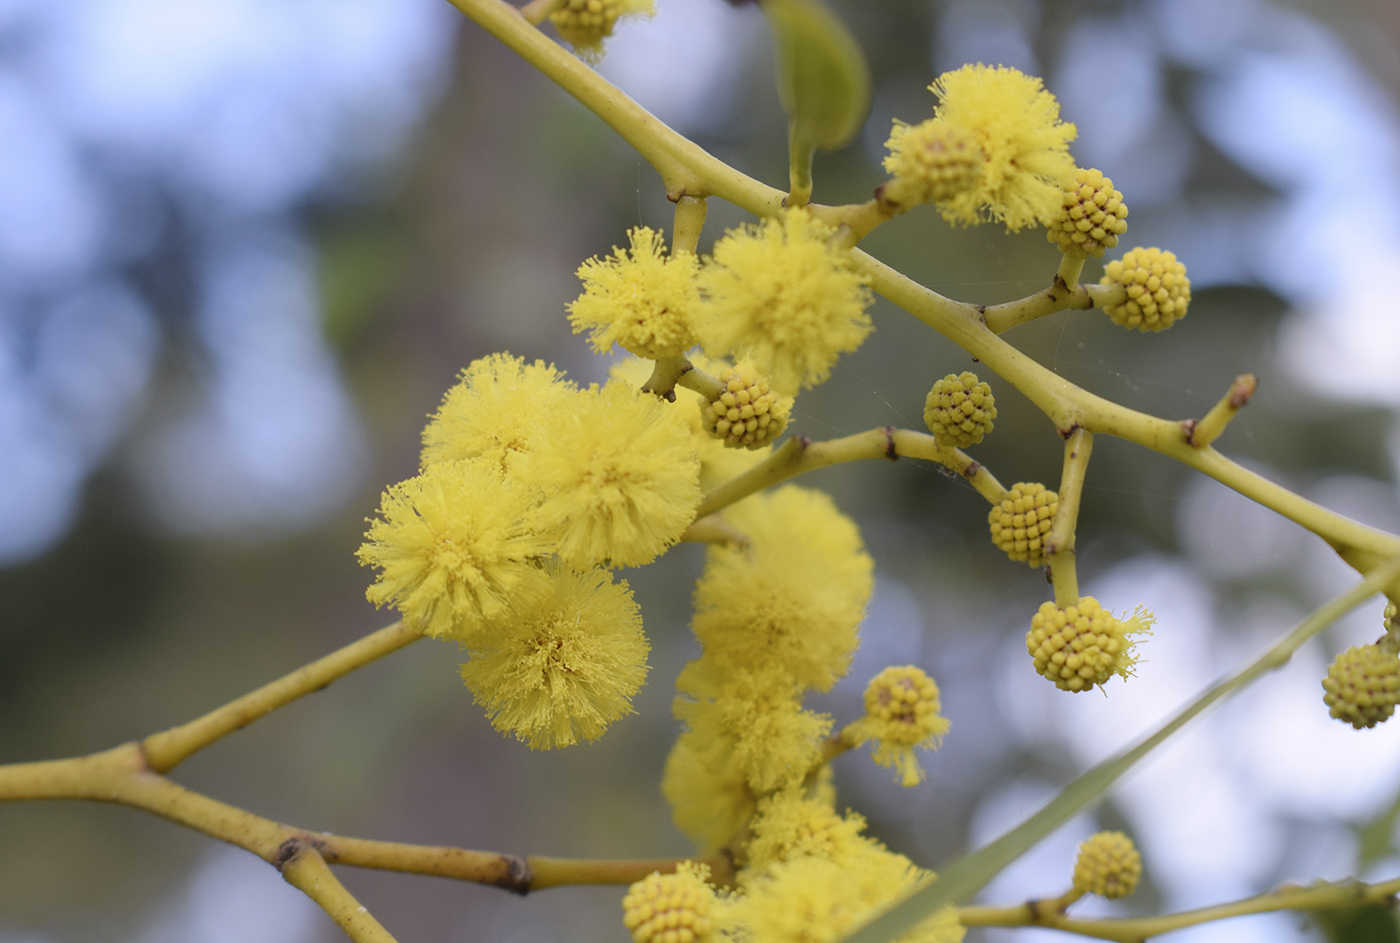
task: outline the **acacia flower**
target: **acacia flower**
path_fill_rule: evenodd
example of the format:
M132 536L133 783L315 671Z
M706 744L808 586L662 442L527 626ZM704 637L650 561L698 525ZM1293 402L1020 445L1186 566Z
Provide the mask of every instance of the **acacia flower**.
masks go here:
M575 388L557 369L538 360L531 364L503 352L476 360L463 371L424 430L421 464L424 468L437 462L482 457L507 472L515 456L529 449L541 420L559 407Z
M574 332L590 331L591 344L598 353L606 353L615 343L637 356L651 359L678 356L697 343L690 319L700 299L695 280L700 264L692 253L666 256L663 235L645 226L629 230L630 251L616 248L607 260L587 259L576 272L584 287L584 293L567 306Z
M1045 602L1033 617L1026 638L1028 653L1032 656L1035 670L1062 690L1078 692L1106 683L1115 674L1125 678L1132 674L1137 660L1134 654L1136 636L1149 633L1155 618L1140 606L1131 616L1120 619L1102 607L1093 596L1079 598L1075 605L1060 609L1052 602Z
M989 218L1003 223L1013 232L1032 225L1053 225L1062 211L1062 194L1074 181L1076 167L1067 145L1076 137L1076 126L1059 121L1059 104L1039 80L1007 66L967 65L939 76L929 88L938 97L935 116L972 133L984 156L979 183L938 205L946 220L970 226Z
M535 491L505 478L497 467L483 459L447 461L430 465L419 475L390 487L382 495L379 518L373 521L357 554L359 561L380 571L366 595L376 605L390 604L425 635L471 641L489 620L542 594L544 587L541 572L533 561L550 551L550 543L524 522L536 496Z
M857 629L873 588L873 561L864 550L858 530L826 494L792 485L743 500L726 513L728 521L751 539L748 548L716 545L708 548L706 566L696 588L693 627L707 658L732 666L776 665L805 688L827 691L847 670L857 642Z
M625 581L614 583L610 573L598 568L579 575L555 563L546 567L550 591L531 606L516 607L495 624L479 646L471 645L471 659L461 667L461 676L476 698L490 713L493 725L540 750L597 739L611 722L631 712L630 701L645 679L649 646L643 634L639 610Z
M645 565L681 537L700 502L699 461L686 423L670 405L617 381L578 392L543 422L532 449L520 457L519 476L542 490L543 498L531 517L532 523L557 544L556 551L562 560L579 570L605 563L615 566Z
M656 872L631 885L622 903L624 914L623 922L635 943L704 943L711 938L712 921L711 914L717 897L708 882L708 867L687 861L680 864L675 873L663 875Z
M864 693L865 715L849 725L842 732L844 737L859 744L869 740L875 741L872 757L878 765L896 770L904 787L916 786L925 776L915 754L915 748L933 749L949 728L950 722L939 713L940 703L938 687L931 677L915 666L888 667L874 677Z
M742 830L754 812L755 800L743 773L733 759L726 742L714 740L707 742L693 731L684 731L677 739L668 755L661 785L661 790L672 810L675 825L696 844L702 854L709 854L724 846Z
M850 264L848 254L827 244L831 231L802 208L791 208L758 224L733 229L715 245L712 258L699 275L702 300L696 323L706 351L715 357L733 356L750 361L759 372L769 377L774 390L789 396L826 380L839 353L855 351L873 328L865 310L873 300L860 275Z
M596 62L603 57L603 40L611 35L617 21L625 17L650 17L654 15L653 0L565 0L558 10L550 14L549 18L561 37L569 42L579 56L587 61Z

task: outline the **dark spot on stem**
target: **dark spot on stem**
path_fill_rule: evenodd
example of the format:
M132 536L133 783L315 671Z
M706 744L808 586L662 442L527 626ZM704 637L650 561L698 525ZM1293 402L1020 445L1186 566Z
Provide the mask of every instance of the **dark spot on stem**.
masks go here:
M1074 422L1069 428L1057 430L1062 439L1067 439L1077 431L1082 428L1081 424Z
M1185 441L1193 447L1197 445L1195 438L1195 434L1199 421L1195 419L1188 419L1181 422L1181 428Z
M523 897L529 893L533 879L533 872L525 858L517 855L501 855L506 870L493 884L498 887Z
M972 461L962 471L963 476L970 480L975 477L982 466L977 461Z
M885 434L886 444L884 452L886 458L892 461L899 458L893 436L897 428L891 424L880 429Z

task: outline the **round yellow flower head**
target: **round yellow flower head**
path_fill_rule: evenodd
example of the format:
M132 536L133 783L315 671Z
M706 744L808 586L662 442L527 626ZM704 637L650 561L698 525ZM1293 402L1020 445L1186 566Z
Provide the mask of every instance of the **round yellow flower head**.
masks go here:
M794 486L787 486L743 500L725 513L729 522L751 539L748 548L714 545L708 549L705 569L696 587L693 627L707 658L734 668L778 667L802 687L826 691L846 672L857 643L857 629L873 588L873 561L864 550L858 529L824 493Z
M1054 517L1058 509L1058 494L1039 483L1018 483L1008 490L1007 497L989 511L989 521L993 542L1014 561L1024 562L1033 567L1042 566L1045 562L1044 541L1052 526Z
M653 0L566 0L563 6L548 17L561 37L568 42L581 57L591 62L601 59L603 54L603 39L610 37L619 18L631 16L650 17L654 15Z
M598 353L606 353L615 343L635 355L653 360L682 354L698 342L691 324L691 315L700 300L695 280L700 266L696 257L687 252L667 257L662 234L645 226L629 230L630 250L614 248L612 257L602 262L595 258L587 259L577 271L585 292L567 307L574 332L591 331L591 344Z
M740 878L759 873L775 862L801 857L840 858L849 853L855 845L870 841L862 835L866 825L864 818L855 812L839 815L831 804L818 798L806 798L800 788L776 793L760 801L751 826L753 835L746 848L748 859L745 873L741 873Z
M1105 831L1094 834L1080 845L1073 872L1073 888L1082 894L1094 894L1112 899L1125 897L1133 893L1141 876L1142 868L1141 856L1130 838L1120 831Z
M1059 121L1059 104L1039 80L1007 66L968 65L939 76L929 88L940 99L934 113L950 125L970 132L985 158L977 185L938 205L947 221L972 226L988 218L1004 223L1009 231L1053 223L1061 211L1063 189L1071 185L1076 168L1067 146L1076 135L1075 126Z
M667 759L661 785L662 793L671 807L673 820L678 828L692 840L702 854L709 854L728 844L748 823L755 811L755 799L744 773L735 761L726 743L706 739L705 735L685 730L676 741Z
M933 874L916 867L906 858L871 842L861 843L839 858L799 857L777 862L745 884L745 894L733 900L718 916L719 929L731 939L762 943L826 943L841 939L889 905L904 898L933 880ZM944 906L898 937L898 943L959 943L965 934L952 906Z
M1115 674L1125 678L1130 675L1137 660L1133 653L1136 642L1133 636L1149 633L1153 617L1140 607L1130 618L1120 620L1101 607L1095 597L1080 597L1076 605L1061 609L1052 602L1045 602L1033 617L1026 638L1027 651L1033 658L1035 670L1062 690L1079 692L1105 683Z
M472 644L470 661L460 667L462 679L492 716L493 726L540 750L596 740L611 722L631 712L630 700L645 680L649 647L644 635L639 611L626 581L614 583L609 572L596 568L580 575L552 562L546 569L552 591L533 606L516 607L493 626L480 645Z
M557 541L556 552L568 564L579 570L606 563L613 566L645 565L677 540L692 521L700 500L699 461L683 417L656 397L614 380L603 387L578 392L542 423L534 448L520 457L518 476L541 489L543 497L530 519L542 533Z
M723 441L725 447L755 449L764 447L781 434L786 427L792 403L792 397L782 397L771 390L767 380L749 365L741 363L735 367L726 367L717 376L724 387L723 392L702 407L702 421L708 434Z
M497 465L503 471L509 471L516 456L530 448L540 421L556 409L577 389L555 368L538 360L531 364L508 354L494 354L475 361L461 373L458 382L446 393L438 411L431 418L423 433L422 468L438 462L481 457Z
M391 487L383 493L378 519L373 520L357 555L360 563L380 570L366 597L378 606L390 604L425 635L471 641L490 620L543 594L545 581L534 561L552 550L551 543L524 523L537 496L532 490L506 478L496 466L482 459L441 462L429 466L419 475Z
M964 448L979 443L992 429L997 413L994 396L988 383L980 381L971 371L957 375L949 375L935 383L927 396L924 409L924 422L941 445L957 448Z
M691 862L684 862L675 873L664 875L656 872L631 885L622 903L624 913L623 922L636 943L703 943L711 938L713 923L711 914L715 897L714 892L705 879L706 869Z
M1331 717L1350 724L1357 729L1370 728L1390 718L1400 700L1400 657L1377 644L1348 648L1337 656L1322 683L1325 692L1324 699Z
M831 717L802 708L802 688L780 664L766 663L735 667L717 664L714 658L702 658L687 665L676 682L682 696L675 698L673 712L695 734L695 743L705 749L722 753L739 769L756 795L801 783L819 762L822 742L831 729Z
M1058 220L1048 226L1048 241L1057 243L1062 253L1101 258L1106 248L1116 247L1119 238L1127 229L1128 207L1122 201L1122 193L1113 188L1112 182L1097 169L1077 169L1073 182L1062 192L1063 208Z
M826 242L832 231L801 208L790 208L758 224L731 230L715 245L712 258L699 275L703 300L696 323L706 351L717 358L731 355L750 361L779 393L790 395L825 381L839 354L856 350L873 328L865 310L873 300L859 273L850 264L847 252L832 247Z
M980 180L985 159L974 135L967 129L934 117L912 126L896 121L885 146L891 152L884 158L883 167L894 178L884 185L879 194L884 201L905 208L925 202L939 203L947 201L977 185Z
M924 775L915 753L915 748L934 749L951 724L940 713L939 691L935 682L920 668L913 666L888 667L871 680L864 694L865 716L846 727L842 735L858 743L874 739L876 743L872 756L877 764L897 771L901 785L907 788L919 784Z
M1121 285L1128 292L1124 303L1105 305L1105 311L1115 323L1144 332L1164 330L1186 314L1190 299L1190 283L1184 266L1172 253L1153 248L1137 248L1128 252L1123 259L1108 263L1101 285Z

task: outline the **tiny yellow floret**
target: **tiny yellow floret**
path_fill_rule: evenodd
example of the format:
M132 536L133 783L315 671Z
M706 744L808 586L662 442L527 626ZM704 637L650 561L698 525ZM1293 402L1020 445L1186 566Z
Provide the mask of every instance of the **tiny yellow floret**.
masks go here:
M935 383L926 398L924 410L924 422L942 446L964 448L979 443L992 429L997 413L994 396L989 385L969 371L958 375L948 375Z
M1044 603L1033 617L1026 638L1027 652L1032 656L1035 670L1062 690L1080 692L1105 683L1115 674L1125 678L1131 675L1137 660L1133 653L1136 643L1134 636L1149 633L1154 618L1140 606L1131 617L1120 620L1101 607L1095 597L1080 597L1076 604L1063 609L1050 602Z
M831 230L802 208L789 208L759 224L732 229L714 247L713 256L700 275L702 303L696 322L704 347L712 357L734 356L752 363L780 394L791 395L825 381L840 353L857 350L873 328L866 310L873 299L861 276L849 261L849 254L828 244Z
M630 250L614 249L611 257L601 262L597 257L586 260L576 272L584 287L583 294L567 306L574 333L589 331L592 347L599 353L606 353L615 343L637 356L655 360L680 355L698 342L690 319L700 299L695 279L700 267L697 258L691 253L667 256L662 234L644 226L629 230Z
M781 396L770 389L769 382L750 365L742 363L734 367L725 367L718 376L724 390L702 407L702 421L707 432L730 448L760 449L767 445L780 435L786 427L793 397Z
M938 118L933 118L911 126L896 120L885 146L891 152L884 158L883 167L893 178L880 189L878 196L885 202L904 209L925 202L939 203L946 202L977 185L980 180L985 159L975 137L971 131Z
M1061 251L1068 255L1102 257L1106 248L1115 247L1121 235L1126 232L1128 211L1121 192L1113 188L1112 181L1096 169L1077 169L1073 183L1063 191L1063 209L1057 221L1047 227L1047 240L1058 244Z
M357 554L360 563L380 570L366 597L377 605L393 605L407 621L426 635L470 641L494 618L510 608L528 603L544 593L544 580L535 561L552 550L551 543L525 522L538 495L532 489L507 479L493 463L480 459L443 462L429 465L420 475L390 487L383 493L378 519L374 519Z
M1322 683L1325 692L1324 699L1331 717L1350 724L1357 729L1370 728L1389 719L1400 701L1400 657L1379 644L1348 648L1336 657Z
M939 76L929 88L938 97L935 116L971 133L985 158L977 185L938 205L947 221L971 226L988 219L1002 222L1010 232L1034 225L1049 225L1058 217L1062 204L1061 192L1073 182L1076 167L1067 145L1076 137L1076 126L1059 121L1059 103L1043 86L1041 80L1006 66L967 65Z
M629 16L650 17L654 15L653 0L565 0L564 5L548 17L561 37L572 45L576 53L586 61L595 62L601 59L603 54L603 40L611 35L618 20Z
M1122 303L1105 305L1105 311L1116 324L1144 332L1164 330L1186 314L1190 299L1190 283L1184 266L1173 253L1155 248L1137 248L1128 252L1122 259L1109 262L1100 283L1104 285L1119 285L1125 289L1128 298Z
M537 749L548 749L598 739L610 723L631 712L631 700L646 678L649 646L643 634L639 609L625 580L614 583L610 573L598 568L579 575L554 562L545 567L551 590L535 604L516 607L485 634L481 642L470 644L471 660L461 666L461 677L490 715L494 726Z
M664 875L656 872L631 885L622 903L624 913L623 922L636 943L703 943L710 939L713 927L712 912L716 895L704 878L705 869L686 861L676 873Z
M939 690L932 678L916 666L887 667L870 681L864 695L865 715L845 728L841 735L857 744L870 740L875 741L872 757L877 764L895 770L903 787L912 787L922 781L924 774L915 754L915 748L934 749L950 727L950 722L940 714Z
M1110 899L1117 899L1133 894L1142 873L1141 856L1131 839L1120 831L1105 831L1094 834L1080 845L1073 873L1073 888L1083 894L1095 894Z
M1045 563L1044 542L1052 527L1054 517L1058 509L1058 494L1039 483L1016 483L1007 493L1007 497L991 509L988 517L993 542L1014 561L1023 562L1034 568Z

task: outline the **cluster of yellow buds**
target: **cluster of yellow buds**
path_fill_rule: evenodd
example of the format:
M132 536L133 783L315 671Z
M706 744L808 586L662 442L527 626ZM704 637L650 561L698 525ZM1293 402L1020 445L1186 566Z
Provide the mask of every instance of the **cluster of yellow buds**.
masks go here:
M723 369L718 376L723 388L721 392L702 407L702 420L705 430L714 438L722 440L726 447L756 449L764 447L781 434L787 425L793 398L781 396L770 389L769 381L749 365L741 363L737 366Z
M1075 605L1061 608L1050 602L1044 603L1033 617L1026 639L1027 650L1032 657L1036 671L1064 690L1078 692L1106 683L1115 673L1126 678L1136 660L1132 654L1134 643L1132 636L1147 632L1152 620L1142 609L1126 620L1120 620L1103 608L1094 597L1081 597Z
M1073 873L1073 888L1081 894L1095 894L1110 899L1126 897L1135 890L1142 873L1141 857L1130 837L1119 831L1098 832L1080 845Z
M1101 284L1108 285L1116 284L1126 289L1127 297L1122 303L1105 305L1105 311L1116 324L1142 331L1162 331L1186 314L1190 299L1190 282L1186 275L1184 264L1178 261L1173 253L1155 248L1137 248L1128 252L1122 259L1108 263Z
M635 943L702 943L710 937L713 925L711 910L714 894L699 874L688 868L673 874L663 875L655 872L631 886L623 901L624 925L630 932Z
M1057 243L1061 251L1067 254L1076 253L1081 256L1102 257L1104 251L1117 245L1119 236L1126 232L1128 209L1120 192L1113 188L1112 180L1106 177L1098 169L1077 169L1074 183L1063 192L1064 215L1057 223L1047 228L1048 241Z

